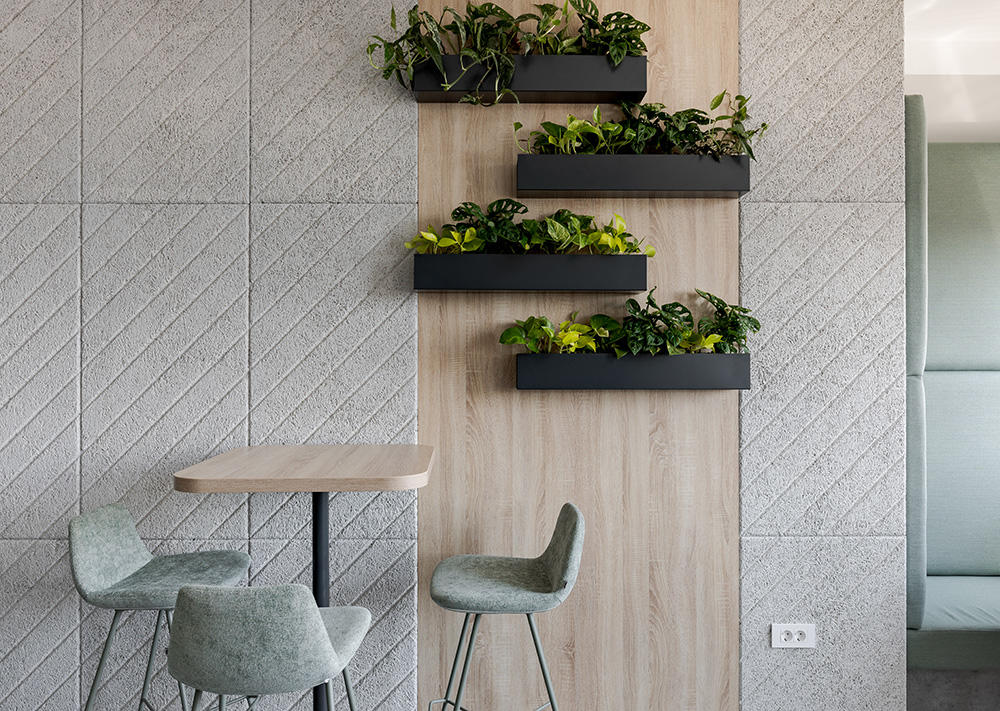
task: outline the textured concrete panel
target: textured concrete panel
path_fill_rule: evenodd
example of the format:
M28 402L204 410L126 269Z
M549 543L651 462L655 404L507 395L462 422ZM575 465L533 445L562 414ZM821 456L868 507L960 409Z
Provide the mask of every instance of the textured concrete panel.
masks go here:
M172 492L171 473L214 454L246 443L247 208L243 206L138 206L102 205L84 207L83 278L82 305L83 318L82 505L85 511L115 500L123 502L137 519L141 535L154 538L245 538L247 530L246 496L199 496Z
M64 552L68 517L112 501L122 501L137 519L140 532L161 553L208 547L246 547L259 537L273 581L308 578L309 497L304 495L200 496L172 492L172 472L249 440L257 442L416 441L416 300L410 288L408 256L401 244L416 228L416 106L404 90L381 80L363 57L367 32L387 24L390 0L366 4L293 0L13 0L0 9L0 299L0 636L0 707L18 710L81 708L111 616L80 602L70 582ZM412 709L415 697L415 492L337 494L331 497L331 535L345 555L369 551L335 577L335 598L357 599L380 615L355 675L365 708ZM98 709L135 708L154 614L127 614ZM178 707L160 648L152 692L155 709ZM251 282L250 173L258 200L314 203L255 207L253 278Z
M314 0L257 0L253 3L252 66L252 196L254 201L277 202L317 201L371 203L416 203L416 145L417 109L412 97L395 82L385 82L365 57L366 37L373 32L391 32L388 25L392 0L361 3Z
M828 0L818 3L805 0L774 2L767 0L742 0L740 25L741 91L753 97L752 116L773 126L757 152L759 160L752 168L752 190L745 201L901 202L904 198L903 107L903 0Z
M997 708L1000 697L1000 670L969 671L912 669L907 672L907 711L992 711Z
M416 433L416 300L410 288L410 261L402 243L415 228L415 210L412 206L322 205L254 205L251 216L250 278L253 285L250 303L251 443L348 442L414 442ZM341 494L331 497L331 535L340 538L415 538L415 497L411 491L377 494ZM308 536L309 506L308 496L256 495L251 496L251 536L269 538Z
M359 709L378 709L382 711L412 711L416 694L416 542L411 540L333 540L330 549L330 605L358 605L370 609L373 619L372 627L350 667ZM309 543L305 541L279 541L252 539L249 547L252 559L251 580L253 585L276 584L292 582L311 586L311 556ZM267 711L312 708L307 697L287 695L269 699L263 708ZM340 699L338 705L347 708L339 680L335 688Z
M50 206L0 205L0 402L0 538L66 537L68 517L77 511L79 477L77 464L78 438L78 326L79 206Z
M115 640L103 675L96 708L106 711L133 711L137 708L144 674L150 651L156 615L155 611L136 611L123 613ZM112 618L112 612L81 603L82 614L81 629L81 698L85 700L90 688ZM154 659L154 673L148 698L154 709L165 711L174 711L180 708L177 683L166 670L166 652L169 642L169 633L162 627ZM147 545L155 555L165 555L204 550L226 549L247 551L247 540L234 541L220 540L205 541L147 540Z
M742 212L742 302L754 309L765 328L753 342L753 388L741 398L742 528L747 535L904 535L904 381L903 211L901 205L792 204L744 204Z
M85 201L146 202L245 202L248 183L248 110L249 90L248 39L249 8L247 0L186 0L119 2L84 0L84 155L83 176Z
M0 679L4 680L0 705L7 711L32 711L39 709L58 711L80 708L78 693L79 606L77 596L72 584L66 540L0 541Z
M416 539L416 491L401 491L397 492L349 492L331 493L329 510L330 536L337 539ZM282 539L311 537L311 498L309 494L251 494L250 499L250 537Z
M833 709L844 711L904 709L905 701L904 539L900 537L752 538L742 540L742 653L742 711L801 711L805 709ZM818 640L816 649L771 649L769 625L773 622L815 622Z
M71 202L79 199L80 115L79 108L81 85L80 50L80 0L7 0L0 8L0 202Z

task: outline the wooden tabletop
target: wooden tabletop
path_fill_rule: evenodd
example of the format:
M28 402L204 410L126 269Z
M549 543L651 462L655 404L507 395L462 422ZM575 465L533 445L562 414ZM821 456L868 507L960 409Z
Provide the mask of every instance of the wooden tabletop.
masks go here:
M187 468L174 475L174 488L179 491L197 493L380 491L415 489L427 484L434 456L433 447L425 445L284 445L248 447L233 449Z

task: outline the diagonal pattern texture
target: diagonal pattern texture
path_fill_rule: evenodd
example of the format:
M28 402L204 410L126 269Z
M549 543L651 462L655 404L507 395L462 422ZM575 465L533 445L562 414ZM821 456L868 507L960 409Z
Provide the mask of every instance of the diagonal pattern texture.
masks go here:
M752 342L752 389L741 398L742 663L742 708L746 711L815 708L903 710L905 703L905 641L902 637L905 577L904 209L902 51L902 1L840 0L825 3L746 0L740 3L741 91L753 96L754 116L771 124L753 167L752 189L741 204L741 297L757 314L765 328ZM769 649L770 622L815 622L819 639L818 650L788 655Z
M80 135L79 97L81 82L80 53L80 0L7 0L0 9L0 202L74 202L79 199Z
M248 40L249 6L247 0L171 0L167 2L152 0L105 2L84 0L83 160L83 194L87 201L118 202L245 202L248 182Z
M905 574L904 541L897 537L768 538L744 537L742 544L743 571L741 590L743 685L743 708L794 711L805 709L905 709L905 656L904 591L897 581ZM776 650L770 647L770 623L776 621L811 621L816 620L819 643L816 649ZM776 570L791 571L776 577Z
M84 209L82 404L82 506L88 510L111 500L123 501L136 518L141 535L156 538L242 538L247 532L246 496L173 495L170 474L203 458L246 443L246 206L102 205Z
M169 553L209 548L254 549L256 584L308 579L308 496L190 495L172 491L171 473L228 448L266 442L413 442L416 438L416 306L402 242L416 230L416 106L403 90L379 79L364 57L364 34L388 22L390 0L363 3L317 0L10 0L0 8L0 675L0 708L21 711L79 709L94 673L111 614L80 602L69 575L66 535L69 517L113 501L125 503L154 552ZM334 600L371 607L377 622L356 663L362 708L412 711L416 698L416 493L348 493L330 497ZM151 635L152 613L126 614L97 708L135 709ZM154 708L180 707L160 649L152 689ZM269 709L293 708L297 699L276 699Z
M742 207L742 296L766 326L754 344L753 389L742 398L742 530L746 535L904 535L903 475L904 439L903 434L904 256L900 236L904 226L902 205L876 204L751 203Z
M78 314L79 208L75 206L0 206L0 350L0 491L0 538L65 538L68 518L77 511L79 478L78 465Z
M374 31L388 33L391 0L376 0L364 3L309 0L254 0L253 9L251 117L253 166L252 199L267 202L297 202L416 203L416 104L400 86L380 80L365 56L365 37Z
M753 97L754 116L772 125L751 171L753 190L745 201L868 202L903 202L904 189L903 171L885 169L889 166L901 166L903 133L903 2L899 0L835 0L819 3L808 1L741 0L740 5L741 91Z
M409 287L408 260L401 241L415 229L415 206L323 205L253 205L251 216L250 275L252 286L250 305L250 442L256 444L295 442L414 442L416 435L416 300ZM330 503L332 579L331 601L362 604L372 610L375 624L354 668L362 707L408 710L416 694L415 651L416 496L411 492L333 494ZM308 541L310 515L307 495L253 494L250 500L250 533L255 564L254 581L309 580ZM361 250L343 248L360 234L369 235ZM296 699L274 700L269 708L295 708Z
M1 540L0 545L0 676L3 680L2 707L14 711L45 709L59 711L81 707L78 696L79 602L72 585L66 540Z

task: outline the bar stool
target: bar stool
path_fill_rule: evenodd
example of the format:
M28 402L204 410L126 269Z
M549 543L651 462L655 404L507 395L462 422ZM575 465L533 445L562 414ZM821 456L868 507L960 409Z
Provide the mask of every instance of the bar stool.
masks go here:
M69 524L69 543L72 572L75 585L82 598L95 607L115 610L85 707L85 711L94 709L99 683L124 610L156 610L157 614L150 651L139 702L140 711L145 706L152 708L146 698L152 677L154 657L163 620L169 629L178 591L182 586L193 583L235 585L241 581L249 568L250 558L245 552L228 550L207 551L154 557L139 537L135 524L127 510L119 504L112 504L72 519ZM186 698L181 688L181 706L187 710Z
M178 596L168 661L168 671L178 682L196 689L191 711L197 711L203 692L218 695L218 710L225 711L228 695L246 699L251 710L261 696L302 691L325 685L328 709L334 710L332 678L342 673L351 711L355 711L355 701L347 667L367 634L371 621L370 611L360 607L318 607L310 590L302 585L287 584L270 587L229 588L206 586L189 586L182 588Z
M451 557L438 564L431 578L430 593L435 603L448 610L464 613L465 618L444 698L433 700L428 704L428 711L436 704L450 705L457 711L465 711L461 705L481 617L485 614L526 614L549 700L535 711L551 707L552 711L558 711L557 702L533 615L555 608L568 598L577 578L581 558L585 527L583 516L575 505L566 502L561 509L553 535L545 551L538 558L522 558L476 555L462 555ZM460 680L455 699L450 699L471 615L472 623Z

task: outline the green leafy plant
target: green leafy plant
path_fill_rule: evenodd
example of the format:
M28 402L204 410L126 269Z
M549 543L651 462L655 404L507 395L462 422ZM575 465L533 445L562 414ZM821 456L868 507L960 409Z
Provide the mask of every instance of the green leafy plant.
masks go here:
M620 106L623 115L621 119L604 121L599 107L595 108L591 118L583 119L569 114L564 125L546 120L539 128L530 132L528 139L517 139L518 146L523 152L535 154L690 154L719 157L725 155L747 155L754 159L753 144L760 139L769 126L765 123L749 128L748 97L741 95L733 97L724 91L711 100L709 111L716 111L726 101L727 106L723 113L714 116L700 109L686 109L673 113L667 112L662 104L653 103L641 104L622 102ZM519 122L514 122L515 137L524 126Z
M394 77L405 87L411 88L415 70L429 61L442 76L442 89L450 90L459 79L475 68L481 70L473 91L463 97L463 102L483 104L482 91L491 86L497 102L506 97L517 98L509 88L515 68L513 56L533 54L577 54L606 55L616 67L627 55L642 55L647 49L641 36L651 28L625 12L614 12L602 17L593 0L564 0L562 5L547 3L535 5L537 11L514 15L493 3L467 3L464 13L447 5L438 18L414 5L407 14L407 26L397 38L389 39L376 35L370 37L367 52L370 62L387 79ZM461 67L457 76L449 76L442 59L449 55L461 57ZM397 31L397 18L393 7L389 27Z
M599 315L592 317L589 323L577 323L577 313L573 312L568 319L562 322L557 329L547 317L530 317L522 321L516 321L514 326L508 328L501 334L500 343L510 345L516 344L523 345L529 353L573 353L583 350L597 352L599 342L610 335L603 320L613 318Z
M628 299L625 304L627 315L623 322L624 339L622 345L614 345L614 350L620 356L628 352L634 355L644 352L654 355L665 349L669 353L681 352L679 347L686 335L694 328L693 317L689 309L678 302L674 302L660 306L653 297L654 288L647 294L645 306L640 306L636 299Z
M653 296L653 289L642 306L634 298L625 302L626 316L620 321L605 314L596 314L584 323L578 322L576 311L556 329L548 318L533 316L505 330L499 339L502 344L521 344L531 353L574 353L582 350L611 353L621 357L646 353L651 355L693 353L745 353L748 335L760 331L760 323L750 315L749 308L730 304L708 292L696 290L697 294L715 308L715 315L699 319L696 330L691 310L679 302L659 305Z
M427 231L422 231L412 240L407 242L406 246L422 253L452 253L477 252L481 250L483 245L483 240L477 236L475 228L469 228L463 231L459 231L452 229L443 230L439 233L429 226Z
M404 244L422 254L446 254L468 252L507 253L521 254L528 253L637 254L652 256L656 253L652 246L645 246L630 233L623 218L615 214L607 225L599 225L592 216L578 214L563 208L549 216L516 222L514 218L527 212L526 205L508 198L503 198L489 204L485 209L474 202L464 202L451 212L453 222L438 229L429 226Z
M553 340L553 346L561 353L573 353L579 350L589 350L596 353L596 342L591 324L576 323L577 312L573 312L567 320L562 322Z
M505 330L501 335L500 342L507 345L519 344L524 346L529 353L546 353L551 352L555 333L555 327L547 317L538 317L532 316L522 321L515 321L515 325Z
M760 331L760 324L758 320L750 315L751 310L745 307L729 304L722 299L708 292L696 290L699 296L708 302L715 310L714 316L699 319L698 330L702 333L717 336L717 351L727 353L736 353L745 351L748 335Z

